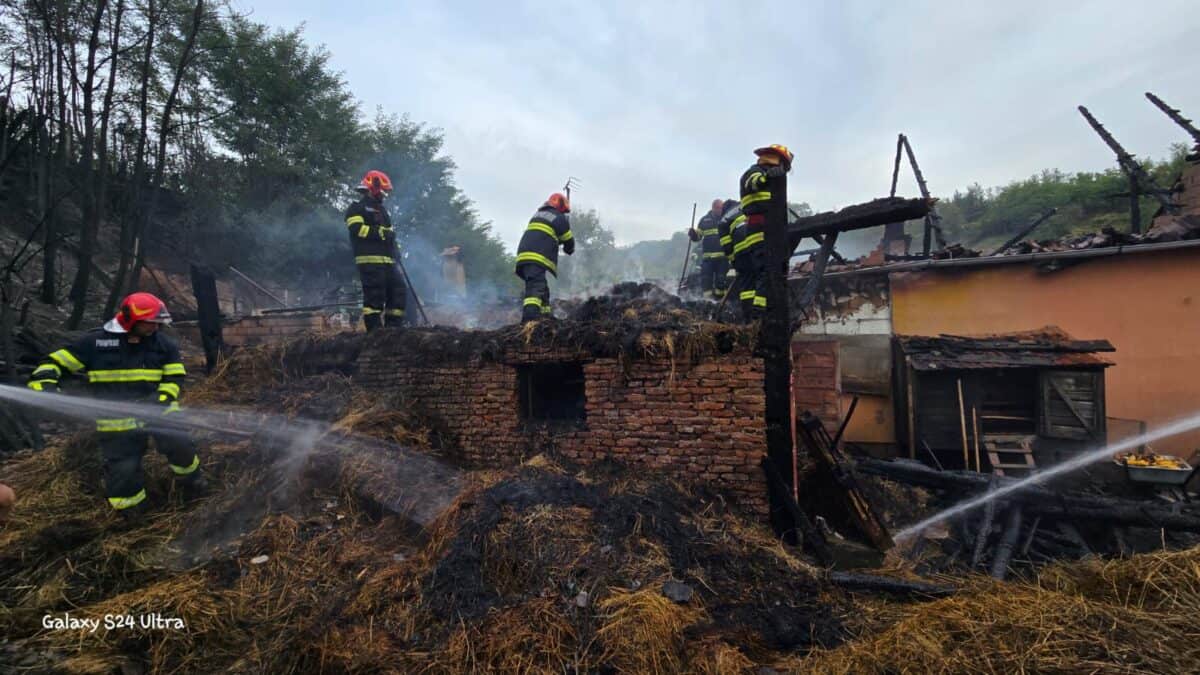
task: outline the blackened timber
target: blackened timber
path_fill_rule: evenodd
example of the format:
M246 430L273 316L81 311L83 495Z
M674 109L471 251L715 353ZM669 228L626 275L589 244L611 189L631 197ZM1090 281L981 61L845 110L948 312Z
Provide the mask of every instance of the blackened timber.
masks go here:
M759 333L756 354L763 358L764 365L765 433L768 459L782 477L789 500L794 493L792 418L790 328L787 277L787 269L794 246L789 246L788 234L787 177L783 175L768 178L767 190L772 195L765 217L764 231L766 294L766 308ZM771 506L771 517L778 533L787 532L790 519L786 504L775 498Z
M769 492L772 502L772 517L775 518L774 508L777 502L781 507L791 525L789 529L793 528L800 531L803 546L824 566L832 566L833 558L823 534L812 522L794 499L782 473L777 468L770 457L763 457L761 464L768 481Z
M837 439L830 437L821 420L810 412L804 411L797 420L797 435L810 455L824 471L830 483L838 486L843 510L849 515L850 521L879 551L885 552L894 547L894 543L883 520L878 515L867 498L851 462L837 445ZM842 424L842 431L846 427L853 412L853 406Z
M898 197L889 197L849 206L835 212L825 212L798 219L787 226L792 251L803 238L862 229L922 218L929 213L930 205L928 201L922 198L907 199Z
M1020 533L1022 521L1022 507L1014 504L1009 510L1006 524L1000 541L994 553L990 571L992 577L1002 581L1007 575L1009 563L1013 555Z
M1085 106L1078 106L1078 109L1088 123L1117 156L1118 162L1123 171L1133 180L1137 182L1140 190L1153 196L1158 200L1166 212L1173 214L1178 212L1177 206L1170 201L1152 178L1141 166L1096 119Z
M1167 504L1110 497L1100 497L1065 493L1040 486L1030 485L1004 496L1008 502L1023 504L1025 514L1047 518L1102 522L1122 525L1194 532L1200 532L1200 509L1187 510L1179 504ZM967 494L986 492L989 482L988 476L971 472L939 471L912 460L880 460L860 457L855 468L859 472L917 486ZM1017 479L1000 478L998 484L1002 486L1017 482Z
M929 211L924 217L925 224L923 246L923 256L928 257L931 251L931 234L936 234L936 238L939 249L943 249L946 245L939 222L940 218L932 206ZM910 143L906 136L901 134L902 141L923 198L932 203L930 193L923 175L917 162Z
M1183 117L1179 110L1170 107L1166 103L1150 92L1145 92L1145 96L1157 107L1161 110L1173 121L1185 130L1192 138L1194 143L1200 146L1200 130L1193 125L1190 119Z
M206 360L206 373L211 374L216 364L223 346L223 342L220 311L215 276L211 269L192 264L190 268L191 283L197 304L197 320Z
M800 296L797 307L798 311L805 312L816 296L820 289L824 274L837 239L838 233L835 232L824 236L811 273Z
M996 500L992 499L984 505L984 510L980 524L980 528L975 540L970 564L972 569L977 568L981 562L986 545L991 533L996 507ZM997 476L993 475L993 479L989 491L994 488Z
M903 580L889 577L843 572L831 572L828 578L833 585L851 591L881 592L907 596L946 597L957 593L957 589L950 586Z
M1038 227L1058 212L1058 208L1051 208L1020 231L1020 232L990 254L991 256L999 255L1021 241L1028 236Z

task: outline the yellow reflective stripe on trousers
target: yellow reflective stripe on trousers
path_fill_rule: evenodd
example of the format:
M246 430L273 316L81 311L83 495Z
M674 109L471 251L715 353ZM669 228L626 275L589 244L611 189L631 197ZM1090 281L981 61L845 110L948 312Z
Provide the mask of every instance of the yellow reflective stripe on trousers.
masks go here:
M176 363L172 363L164 364L162 370L164 376L182 376L187 374L183 363Z
M383 310L369 307L364 307L362 311L362 315L368 315L381 314Z
M169 466L176 475L188 475L194 472L199 467L200 461L198 455L194 455L193 461L188 466L184 467L179 466L169 463Z
M387 316L398 317L402 317L405 315L405 311L401 309L388 309L386 313Z
M394 260L391 256L369 255L364 255L362 256L355 256L355 264L393 264Z
M77 359L71 352L65 349L60 349L48 355L53 360L70 371L75 372L84 368L84 364Z
M525 252L517 254L516 263L529 262L537 263L542 265L552 272L556 274L556 265L546 257L535 252Z
M741 198L740 203L743 208L751 204L763 201L771 200L771 193L765 191L763 192L759 192L751 193Z
M164 382L159 384L157 391L163 393L170 395L173 398L178 398L180 394L180 387L177 383Z
M96 429L100 432L123 432L136 430L142 426L136 418L115 418L111 419L96 419Z
M355 215L347 218L346 221L347 226L352 226L356 224L364 224L365 220L363 216L359 215Z
M137 505L146 499L147 495L144 489L130 497L109 497L108 500L112 508L119 510L128 508Z
M754 290L744 290L739 293L739 300L753 300L756 294Z
M755 295L753 302L754 307L767 307L767 300L765 296Z
M704 253L703 256L704 259L717 259L725 257L723 252L710 252L708 253Z
M542 307L544 302L538 297L526 297L523 301L523 306L533 306Z
M157 382L162 380L164 370L158 369L116 369L112 370L92 370L87 372L89 383L97 383L138 382Z
M559 237L553 228L549 225L538 222L530 222L527 227L527 229L544 233L552 237L557 242L559 241Z

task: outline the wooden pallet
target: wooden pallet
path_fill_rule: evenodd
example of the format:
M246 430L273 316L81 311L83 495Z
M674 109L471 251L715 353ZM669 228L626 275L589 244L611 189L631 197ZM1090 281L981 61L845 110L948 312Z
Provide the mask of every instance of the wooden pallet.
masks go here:
M994 474L1002 476L1010 476L1023 477L1029 475L1037 469L1032 448L1035 436L1020 434L994 434L983 436L983 443Z

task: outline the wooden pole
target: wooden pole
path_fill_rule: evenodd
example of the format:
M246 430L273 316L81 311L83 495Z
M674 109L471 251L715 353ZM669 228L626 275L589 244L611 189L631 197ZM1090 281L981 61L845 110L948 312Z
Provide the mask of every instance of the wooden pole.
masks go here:
M970 457L967 433L963 387L961 378L957 378L957 384L958 400L960 411L960 422L963 450L964 470L969 470L970 464Z
M974 446L974 451L975 467L976 472L982 472L981 465L978 412L977 408L973 404L972 409Z

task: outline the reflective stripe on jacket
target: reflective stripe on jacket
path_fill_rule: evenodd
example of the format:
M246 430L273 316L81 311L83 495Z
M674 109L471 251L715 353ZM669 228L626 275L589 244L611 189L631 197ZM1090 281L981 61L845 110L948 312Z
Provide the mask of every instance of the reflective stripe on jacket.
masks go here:
M570 256L574 250L574 239L571 230L568 216L545 204L532 217L518 245L516 261L518 266L524 263L538 264L557 276L558 251L560 246Z

